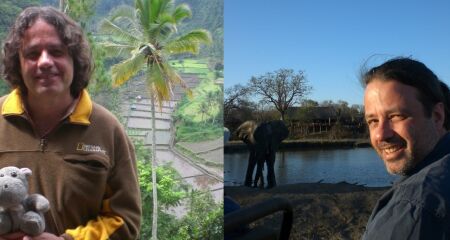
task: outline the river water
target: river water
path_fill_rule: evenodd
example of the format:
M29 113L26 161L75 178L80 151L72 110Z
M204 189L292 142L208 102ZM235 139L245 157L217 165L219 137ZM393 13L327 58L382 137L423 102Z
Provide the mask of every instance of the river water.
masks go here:
M282 184L312 182L336 183L344 181L350 183L362 184L375 187L384 186L389 186L398 178L388 174L382 161L372 148L351 148L349 149L314 149L298 151L284 151L277 153L275 165L275 175L277 180L277 184ZM243 185L247 166L248 156L248 152L238 152L236 153L226 153L224 156L224 186ZM267 176L266 171L263 176Z

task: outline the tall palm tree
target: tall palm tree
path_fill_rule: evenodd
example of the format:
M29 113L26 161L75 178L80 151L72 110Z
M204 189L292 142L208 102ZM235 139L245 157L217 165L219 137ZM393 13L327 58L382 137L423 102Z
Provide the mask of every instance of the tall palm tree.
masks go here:
M109 17L100 23L100 32L111 36L108 40L103 42L106 52L111 56L124 58L125 60L111 67L112 78L114 87L122 85L134 76L144 78L151 101L152 123L152 173L153 195L153 206L152 239L157 240L157 216L158 218L156 175L156 146L155 123L155 99L161 109L162 102L170 99L173 86L180 85L186 89L186 86L181 78L168 62L170 56L183 53L197 54L202 43L211 44L211 34L206 30L202 29L194 30L181 35L177 33L177 27L184 19L191 17L192 13L188 5L184 4L175 5L174 0L135 0L135 9L128 6L122 6L112 11Z

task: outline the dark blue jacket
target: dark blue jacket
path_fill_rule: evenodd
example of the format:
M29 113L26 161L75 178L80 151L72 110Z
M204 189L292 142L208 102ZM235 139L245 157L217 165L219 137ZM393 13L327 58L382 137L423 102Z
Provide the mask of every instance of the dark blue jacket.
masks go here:
M450 135L448 132L437 144L429 155L424 160L418 164L412 172L395 183L391 189L383 195L376 205L370 217L364 234L362 239L366 240L433 239L431 240L450 239Z

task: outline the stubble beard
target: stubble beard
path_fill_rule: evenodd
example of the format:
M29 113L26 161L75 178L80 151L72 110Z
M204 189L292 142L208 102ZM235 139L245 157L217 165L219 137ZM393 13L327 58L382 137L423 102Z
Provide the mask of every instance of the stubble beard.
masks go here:
M401 157L403 158L396 161L402 161L402 167L401 165L399 169L393 169L389 167L389 163L385 160L383 159L386 169L387 170L389 174L394 175L406 176L413 170L416 165L415 159L413 155L410 151L406 151L405 154L405 156Z

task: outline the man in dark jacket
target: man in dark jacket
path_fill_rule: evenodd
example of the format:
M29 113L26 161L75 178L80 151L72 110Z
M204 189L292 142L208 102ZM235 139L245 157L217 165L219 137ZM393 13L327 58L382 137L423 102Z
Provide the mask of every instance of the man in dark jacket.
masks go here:
M409 58L397 58L388 61L368 71L362 79L365 86L365 118L369 129L371 142L373 147L384 162L388 172L403 176L389 191L385 193L377 203L369 219L363 239L450 239L450 134L447 132L449 128L449 90L446 84L439 80L434 73L422 63Z

